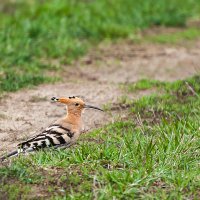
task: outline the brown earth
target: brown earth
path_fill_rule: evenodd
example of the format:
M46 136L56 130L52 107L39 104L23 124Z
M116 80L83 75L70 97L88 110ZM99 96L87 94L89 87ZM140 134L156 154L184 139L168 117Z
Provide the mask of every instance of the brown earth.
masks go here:
M8 93L5 97L0 99L0 137L1 145L0 152L1 154L14 148L16 144L29 137L36 134L58 118L65 114L64 105L54 104L49 101L52 96L70 96L79 95L84 97L86 101L92 105L102 106L108 103L116 103L122 95L128 95L118 86L121 84L131 83L143 78L148 78L166 81L172 81L185 78L193 75L199 72L200 68L199 64L200 54L200 41L195 41L188 46L181 45L177 46L148 44L135 44L129 41L122 41L115 44L104 44L91 51L88 55L73 63L73 66L67 66L65 70L62 74L64 81L59 83L44 85L30 89L24 89L15 93ZM85 127L84 130L92 129L103 125L125 115L125 111L121 110L121 113L104 113L91 110L87 110L84 114ZM153 91L140 91L130 97L137 98L150 93Z

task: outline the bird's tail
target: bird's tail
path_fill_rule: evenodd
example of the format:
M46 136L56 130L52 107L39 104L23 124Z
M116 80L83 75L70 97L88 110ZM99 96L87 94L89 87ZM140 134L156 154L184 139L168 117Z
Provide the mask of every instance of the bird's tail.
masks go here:
M8 154L1 157L0 160L0 161L4 161L6 159L10 157L14 157L19 155L17 154L19 154L17 150L15 151L14 151Z
M19 151L19 149L8 154L3 156L0 158L0 162L2 162L7 159L11 157L15 157L21 154L22 153L30 153L36 151L32 148L28 149L24 150L26 151ZM68 148L75 143L72 142L70 143L68 143L59 145L53 146L53 148L57 149L59 149L57 148L62 149Z
M0 160L2 162L7 159L13 157L15 157L21 154L29 153L34 151L34 149L30 148L32 149L28 149L25 151L23 151L19 149L8 154L1 157Z

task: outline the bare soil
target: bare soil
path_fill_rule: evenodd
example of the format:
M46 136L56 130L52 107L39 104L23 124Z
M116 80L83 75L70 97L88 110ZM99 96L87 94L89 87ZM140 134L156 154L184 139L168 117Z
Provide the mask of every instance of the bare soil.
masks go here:
M5 97L0 99L0 139L1 143L0 150L0 154L12 150L18 143L31 136L36 134L57 119L65 114L64 106L50 102L50 97L72 96L76 95L83 96L87 103L101 107L108 103L116 103L122 95L128 95L118 86L121 84L131 83L139 80L143 78L147 78L168 81L172 81L185 78L193 75L199 72L200 68L199 64L200 56L200 41L195 41L188 46L180 45L176 46L152 44L135 44L129 41L121 41L114 44L102 44L87 55L79 60L73 63L73 66L66 66L62 75L64 81L59 83L42 85L31 89L24 89L14 93L8 93ZM93 129L104 125L112 121L116 118L123 118L126 113L122 109L120 112L106 113L90 110L86 110L83 116L85 124L84 130ZM138 92L130 97L135 99L155 91L150 90Z

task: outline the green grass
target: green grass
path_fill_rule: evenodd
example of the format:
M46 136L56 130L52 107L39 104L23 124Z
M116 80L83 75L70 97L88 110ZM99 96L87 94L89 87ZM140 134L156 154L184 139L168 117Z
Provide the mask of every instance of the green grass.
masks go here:
M16 75L15 73L11 72L7 72L4 77L1 78L0 86L1 85L0 91L16 91L26 86L26 87L36 85L38 85L42 83L50 82L54 82L59 79L57 76L56 78L50 77L45 77L45 76L41 74L37 74L37 75L29 73L27 75L26 73L24 74L21 73Z
M26 190L32 186L36 186L48 196L54 199L123 199L199 199L200 177L200 170L199 166L200 156L199 129L200 107L200 77L196 76L185 81L177 81L173 83L164 83L157 85L158 89L162 89L162 94L147 96L135 101L129 99L129 116L127 121L117 121L102 128L82 136L76 147L65 150L54 150L42 152L25 157L23 156L13 161L11 165L0 169L0 178L3 182L4 187L0 187L0 191L9 196L9 189L15 186L16 182L21 184L21 188L26 187L25 191L20 191L21 196L27 196ZM33 189L29 194L35 193ZM150 81L150 85L155 81ZM19 192L17 190L16 198Z
M198 17L200 12L200 0L185 0L184 3L180 0L160 0L156 2L153 0L140 1L126 0L111 0L91 1L71 0L31 1L20 0L22 1L1 1L0 24L0 92L5 91L11 91L31 85L35 85L48 81L47 75L49 70L57 70L57 66L53 64L52 60L57 60L60 66L69 62L86 53L88 49L103 40L108 39L114 40L120 38L133 36L135 31L139 29L143 29L153 25L176 26L184 26L188 18L193 17ZM15 78L13 87L13 78L7 78L16 76L20 78Z
M180 31L174 32L175 33L160 34L152 36L147 36L144 38L142 40L155 43L172 44L177 44L181 42L193 40L200 38L200 29L198 28L188 28L188 29Z
M165 85L165 83L160 81L154 80L140 79L142 80L140 80L135 83L129 83L121 86L121 88L126 90L128 92L134 92L139 90L142 91L140 90L145 90L150 89L154 87L157 88L161 86Z
M22 199L23 197L23 199L27 196L31 189L29 188L31 187L25 186L21 187L21 185L19 184L12 184L11 186L9 185L2 186L1 192L2 192L0 197L3 199L17 200L16 199L16 197L20 199Z

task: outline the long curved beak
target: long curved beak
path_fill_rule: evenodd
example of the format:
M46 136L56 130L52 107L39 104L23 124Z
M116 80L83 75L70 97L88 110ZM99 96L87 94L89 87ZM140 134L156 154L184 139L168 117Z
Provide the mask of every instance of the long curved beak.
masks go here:
M103 112L103 110L97 107L89 105L85 105L84 108L86 108L95 109Z

